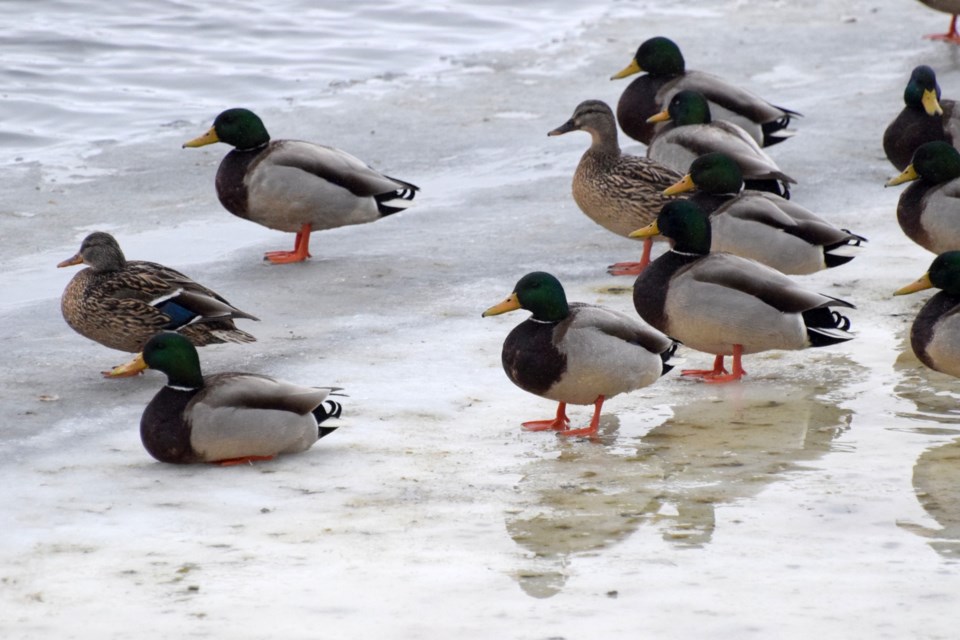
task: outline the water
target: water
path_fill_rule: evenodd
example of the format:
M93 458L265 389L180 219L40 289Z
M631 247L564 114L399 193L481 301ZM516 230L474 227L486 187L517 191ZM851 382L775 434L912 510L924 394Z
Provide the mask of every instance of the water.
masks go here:
M878 143L914 64L932 64L948 97L960 95L958 50L918 37L945 27L939 14L903 0L783 2L736 0L638 2L352 3L347 10L304 2L152 3L9 2L0 121L5 157L0 162L0 390L4 409L0 440L0 636L128 638L148 624L164 636L415 638L668 638L952 637L959 590L960 505L955 489L958 423L956 380L922 368L906 346L910 322L925 295L891 298L891 292L922 274L931 256L903 238L893 214L900 191L881 187L891 172ZM511 386L500 368L500 344L519 314L481 320L480 311L504 298L521 274L540 268L557 273L571 297L632 312L629 281L606 276L605 265L638 256L638 246L592 224L571 202L569 179L588 141L585 134L546 138L587 97L615 102L625 83L609 82L645 36L676 36L692 66L720 72L801 113L796 136L770 153L797 180L795 200L871 240L850 265L802 278L809 287L852 301L853 341L830 349L750 355L744 383L717 388L672 376L606 403L598 443L520 432L519 421L547 417L556 407ZM258 343L205 347L200 356L207 371L238 369L347 388L343 428L306 454L246 468L169 467L152 462L136 436L140 412L162 383L154 371L130 381L103 381L96 373L126 359L69 331L58 312L59 295L74 272L55 268L93 228L114 232L128 256L176 266L263 320L245 324ZM308 263L272 268L259 260L264 250L290 248L293 237L233 218L218 204L212 182L225 145L182 150L224 108L240 103L258 110L275 136L330 143L422 188L414 208L374 224L317 233ZM683 355L690 367L708 366L713 358L687 350ZM590 419L585 408L570 407L575 423Z
M98 3L95 8L88 2L12 0L3 5L8 15L16 15L0 37L6 60L0 72L0 143L4 150L2 162L66 162L105 143L143 141L173 122L209 119L228 106L288 108L320 99L346 86L378 80L390 84L450 71L470 56L542 43L542 34L568 34L581 23L609 11L602 3L532 1L519 5L509 2L446 2L433 5L412 1L313 2L290 0L263 3L250 0L210 3L169 0Z

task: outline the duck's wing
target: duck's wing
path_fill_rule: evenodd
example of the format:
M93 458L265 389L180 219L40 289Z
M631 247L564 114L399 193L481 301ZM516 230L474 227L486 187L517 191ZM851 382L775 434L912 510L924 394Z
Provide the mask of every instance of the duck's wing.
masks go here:
M671 349L674 341L636 316L632 316L606 307L581 303L571 303L571 319L570 329L592 329L627 342L638 345L655 354L661 354Z
M358 197L371 197L398 192L416 192L418 187L410 183L384 175L349 153L332 147L303 141L284 140L272 148L267 161L273 165L299 169L315 177L347 190Z
M729 254L721 253L714 253L699 261L686 271L685 275L699 282L713 284L758 300L784 313L799 313L812 309L829 306L838 306L853 307L849 302L808 290L776 270L753 261Z

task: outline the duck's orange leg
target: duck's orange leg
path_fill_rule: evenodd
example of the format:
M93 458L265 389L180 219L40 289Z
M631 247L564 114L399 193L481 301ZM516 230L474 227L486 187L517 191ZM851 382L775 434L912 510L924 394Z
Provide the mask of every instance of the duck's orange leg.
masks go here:
M700 370L692 369L686 369L681 371L681 375L685 376L702 377L708 377L728 374L724 366L724 355L716 355L713 369Z
M311 224L305 223L297 233L295 241L295 246L293 251L273 251L265 253L264 258L274 264L283 264L303 261L312 256L309 252L309 244L311 232Z
M599 425L600 414L605 398L601 394L594 403L594 413L590 423L587 427L579 429L568 429L560 432L558 435L567 437L572 436L593 436L597 434Z
M522 423L522 427L527 430L534 431L552 430L563 431L569 427L569 420L565 414L566 402L560 402L558 406L557 413L555 419L551 420L530 421Z
M953 14L948 32L944 34L930 34L925 36L926 38L934 40L940 40L950 42L954 44L960 44L960 34L958 34L957 26L958 14Z
M653 238L646 238L643 244L643 251L639 262L619 262L609 266L607 270L610 275L631 275L635 276L640 274L650 262L650 258L653 244Z
M733 345L732 368L732 372L704 377L704 381L710 383L723 383L735 381L739 381L746 373L741 364L742 350L742 345Z
M221 466L235 466L243 464L249 464L258 461L266 461L271 460L275 457L271 455L272 456L247 456L216 461L212 463Z

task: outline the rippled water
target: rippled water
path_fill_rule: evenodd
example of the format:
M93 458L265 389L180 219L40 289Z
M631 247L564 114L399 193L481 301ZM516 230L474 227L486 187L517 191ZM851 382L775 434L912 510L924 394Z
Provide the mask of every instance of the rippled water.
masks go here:
M0 143L5 151L1 162L59 158L90 151L91 144L115 140L138 140L177 120L214 116L227 105L241 104L253 107L315 100L340 86L376 79L388 81L451 69L465 56L535 44L606 10L602 3L538 0L519 3L503 1L425 3L419 0L312 2L308 0L236 1L211 3L176 0L134 0L115 2L9 0L2 6L9 19L0 38L5 63L0 68Z

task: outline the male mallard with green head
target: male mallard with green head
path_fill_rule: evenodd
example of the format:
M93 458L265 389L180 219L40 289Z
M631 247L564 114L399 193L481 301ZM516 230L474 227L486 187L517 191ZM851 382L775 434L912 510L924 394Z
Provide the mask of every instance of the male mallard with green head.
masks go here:
M332 147L296 140L272 140L260 117L247 109L233 108L219 114L210 130L201 136L185 143L183 147L198 147L222 141L234 147L222 160L216 176L216 190L221 204L234 215L276 230L297 233L294 251L269 251L264 258L273 263L301 262L309 257L310 234L314 231L375 221L406 208L419 189L413 184L384 175L348 153Z
M911 163L901 174L889 180L885 186L893 186L908 182L913 182L901 194L897 208L897 219L904 233L917 244L936 254L960 248L960 152L947 142L933 141L922 145L915 150Z
M911 327L911 345L915 354L928 368L960 378L960 251L954 250L942 253L934 259L926 274L913 283L897 290L893 295L902 295L933 288L941 289L925 303L918 313Z
M565 436L591 436L597 433L601 409L605 399L650 385L672 368L668 361L677 348L676 343L638 319L602 306L576 302L568 303L563 287L555 277L545 272L533 272L521 278L505 301L486 310L482 315L486 317L520 309L530 311L532 315L509 333L502 347L502 365L509 379L523 390L559 403L556 418L549 420L524 422L523 427L529 430L555 430ZM565 410L568 404L595 405L592 420L586 428L570 429Z
M741 170L745 182L748 188L773 192L779 195L789 196L789 184L797 182L779 169L775 161L767 155L747 133L736 124L712 119L708 103L703 94L689 89L676 93L665 110L651 117L651 121L667 122L668 126L658 132L648 147L646 156L678 171L685 171L698 156L711 152L721 152L733 158Z
M710 216L712 235L711 252L727 252L757 261L789 275L809 274L849 262L866 239L834 225L794 202L768 192L745 189L741 171L734 159L718 151L697 157L681 181L666 190L666 194L677 195L693 191L689 198Z
M904 107L895 119L886 128L883 138L883 147L887 158L899 171L903 171L911 161L914 152L922 144L933 141L943 141L951 144L960 143L960 111L953 100L942 100L940 87L933 69L925 65L919 65L913 70L904 92Z
M150 339L143 348L143 359L147 366L165 373L169 381L154 397L143 412L140 425L141 440L148 453L160 462L175 463L211 462L226 465L270 459L277 455L306 451L319 439L337 428L319 426L331 417L340 417L342 409L339 403L328 399L335 387L307 387L261 375L245 373L223 373L206 376L202 375L197 351L191 342L177 332L162 332Z
M793 131L787 129L792 118L801 114L775 106L753 94L709 73L686 69L683 55L675 42L665 37L654 37L643 42L628 66L612 76L611 80L623 78L642 72L646 73L630 83L622 94L617 107L617 118L623 130L629 137L649 145L661 125L649 122L649 118L666 108L675 93L685 89L695 90L705 95L710 102L714 118L738 124L759 144L765 147L778 143L793 135Z
M715 355L714 368L709 370L685 370L682 374L702 377L705 381L718 383L739 380L745 373L741 361L742 355L775 349L794 350L830 345L851 339L849 320L829 308L834 306L853 307L851 303L805 289L780 272L753 261L726 253L710 253L711 229L709 217L692 201L680 200L665 205L656 221L635 233L639 238L660 234L674 240L673 248L653 262L635 281L633 298L635 307L641 318L667 335L694 349ZM732 370L728 373L722 364L726 355L733 356Z

